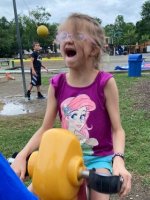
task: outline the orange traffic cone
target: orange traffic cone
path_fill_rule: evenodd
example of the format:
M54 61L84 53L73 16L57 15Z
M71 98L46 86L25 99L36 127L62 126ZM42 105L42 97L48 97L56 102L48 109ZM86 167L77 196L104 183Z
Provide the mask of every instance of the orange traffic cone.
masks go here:
M15 79L8 71L5 75L8 81L9 80L15 80Z

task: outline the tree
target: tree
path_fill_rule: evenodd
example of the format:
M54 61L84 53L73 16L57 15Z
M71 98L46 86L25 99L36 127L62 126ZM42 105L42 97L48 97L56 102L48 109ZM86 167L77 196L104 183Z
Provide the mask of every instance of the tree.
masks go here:
M106 37L107 36L108 37L110 37L112 45L114 42L113 40L114 36L114 30L115 28L113 24L108 24L110 25L106 25L104 28Z
M131 45L135 45L137 41L137 36L135 32L135 25L132 23L126 23L124 20L123 16L119 15L118 15L116 19L114 24L110 24L105 26L105 34L109 37L110 37L111 44L109 45L110 49L110 54L113 55L114 53L114 47L116 47L122 45L130 46Z
M2 17L0 20L0 57L9 57L12 53L13 50L12 49L13 43L14 45L14 40L13 31L11 27L12 27L10 21L9 23L5 17Z
M150 0L149 0L147 1L142 5L142 9L141 14L142 19L136 23L136 32L138 36L138 41L141 41L141 39L143 36L144 35L148 35L145 37L150 39Z
M28 50L32 48L32 44L35 40L36 41L40 42L41 46L42 46L44 51L49 47L54 47L53 42L55 38L57 30L58 24L52 23L54 24L50 24L49 21L51 14L47 12L45 8L41 7L36 7L38 8L32 11L31 11L29 16L23 15L18 15L18 20L22 45L22 49ZM0 57L10 57L16 55L18 52L17 38L16 29L16 24L14 18L13 20L9 22L5 17L1 17L0 20ZM37 27L42 24L45 25L49 30L50 34L47 37L43 38L38 36L37 33Z
M44 51L49 47L47 46L52 46L57 30L57 24L52 24L48 23L48 21L50 18L51 14L47 12L46 13L46 9L42 7L36 7L38 8L32 11L31 11L29 16L24 15L19 18L20 20L20 25L22 32L21 36L23 49L24 49L28 50L32 48L32 44L34 41L38 41L41 45L42 46ZM46 37L43 38L37 35L37 27L42 24L46 26L49 30L50 34Z
M149 35L145 34L143 35L142 36L140 40L141 43L144 43L145 46L145 42L146 42L150 39Z
M141 13L142 19L145 19L150 20L150 0L146 1L142 6L142 9Z
M137 37L135 25L132 23L126 23L124 29L123 40L124 38L124 44L131 45L135 45L137 41Z
M102 24L102 20L99 18L95 17L94 19L100 24Z
M124 43L123 40L123 35L125 27L126 22L125 24L124 19L122 15L118 15L115 20L115 23L113 24L106 25L104 29L105 29L105 32L107 36L111 38L111 42L115 45L123 44Z
M30 15L30 19L34 21L36 25L45 24L46 23L47 24L51 16L52 15L48 12L45 11L47 10L43 7L40 7L36 6L38 7L34 10L33 10L29 13Z

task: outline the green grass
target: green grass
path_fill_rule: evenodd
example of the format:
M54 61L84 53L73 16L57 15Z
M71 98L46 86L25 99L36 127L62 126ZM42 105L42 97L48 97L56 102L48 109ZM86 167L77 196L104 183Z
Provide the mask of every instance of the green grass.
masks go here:
M149 172L150 166L150 121L149 123L150 115L150 111L143 107L141 108L139 106L143 104L144 96L143 94L138 93L137 89L137 84L141 83L142 82L148 82L150 79L150 74L146 74L139 78L129 78L128 76L124 75L117 75L115 76L119 90L120 98L120 108L122 123L122 125L126 133L126 164L128 169L134 173L143 176L143 181L144 179L145 184L150 184L150 170ZM143 95L143 98L138 98L142 95ZM147 102L149 101L147 98Z
M52 75L48 74L44 74L43 76L42 74L42 85L49 85L49 80Z
M126 166L132 173L137 174L143 178L144 183L150 185L150 150L150 125L149 121L150 117L150 111L145 108L145 110L139 106L137 106L137 102L139 102L139 96L136 92L136 86L143 81L148 82L150 78L148 74L144 75L140 78L130 78L125 74L115 74L114 76L116 80L119 89L120 101L120 108L122 123L124 129L126 133ZM0 117L0 150L3 154L3 155L7 157L11 156L13 152L18 151L23 147L32 135L40 126L42 122L44 114L38 115L32 114L28 116L24 115L15 117ZM47 85L49 84L48 79L49 75L45 75L42 80L42 84ZM59 127L59 122L56 122L55 126Z

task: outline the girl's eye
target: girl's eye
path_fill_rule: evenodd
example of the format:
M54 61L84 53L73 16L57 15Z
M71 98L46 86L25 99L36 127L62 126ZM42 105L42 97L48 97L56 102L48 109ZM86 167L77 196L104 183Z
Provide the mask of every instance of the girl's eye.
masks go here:
M80 33L76 35L77 39L80 40L84 40L85 38L84 34Z
M58 40L58 42L64 41L67 37L68 33L66 32L61 32L56 36L56 40Z
M60 35L60 39L62 40L66 39L67 35L67 33L66 32L62 32Z

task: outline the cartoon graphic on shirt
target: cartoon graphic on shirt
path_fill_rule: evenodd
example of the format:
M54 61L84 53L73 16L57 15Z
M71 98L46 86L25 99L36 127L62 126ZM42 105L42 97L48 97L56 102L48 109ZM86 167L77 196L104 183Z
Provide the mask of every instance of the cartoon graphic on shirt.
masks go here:
M71 97L63 101L61 105L62 121L62 127L69 130L75 134L78 138L82 147L87 153L89 155L93 154L92 146L93 147L98 145L98 143L97 139L93 138L89 138L89 131L93 128L87 126L87 121L91 111L95 110L96 108L95 103L90 99L88 95L82 94L75 97Z

